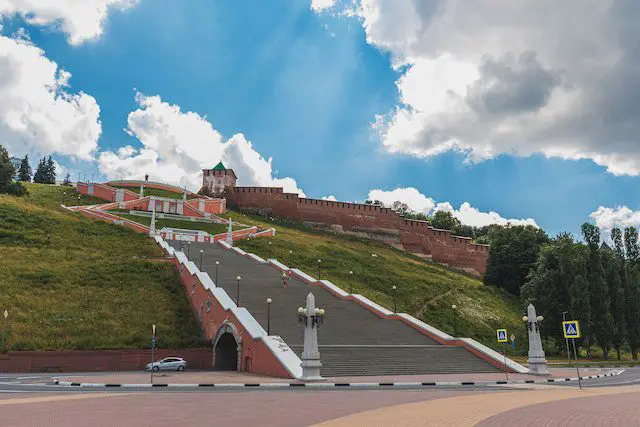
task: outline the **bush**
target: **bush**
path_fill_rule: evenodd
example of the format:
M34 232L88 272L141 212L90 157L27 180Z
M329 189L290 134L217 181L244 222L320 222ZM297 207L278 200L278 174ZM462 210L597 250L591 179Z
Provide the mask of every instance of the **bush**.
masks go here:
M23 196L28 194L28 190L26 188L22 183L18 182L12 182L3 188L0 192L16 196Z

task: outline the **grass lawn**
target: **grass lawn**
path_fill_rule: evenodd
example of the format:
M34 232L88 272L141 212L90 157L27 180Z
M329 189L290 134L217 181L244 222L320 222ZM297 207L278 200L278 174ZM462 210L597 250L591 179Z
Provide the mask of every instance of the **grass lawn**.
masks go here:
M180 193L162 189L149 188L145 187L144 190L144 196L153 196L169 198L178 199L183 199L183 194L181 191ZM139 195L139 187L132 186L112 185L112 187L119 188L124 188L129 190ZM188 195L188 198L193 198L193 197Z
M525 329L521 318L526 309L521 301L493 287L485 286L480 280L427 261L382 243L358 238L317 231L296 226L287 226L267 221L260 217L244 215L236 212L230 212L224 215L247 224L251 223L276 228L276 236L236 241L236 245L245 250L253 252L263 257L276 258L285 264L300 268L313 276L318 276L318 259L320 259L320 277L331 281L345 290L359 293L393 311L393 286L396 285L398 311L408 313L454 336L454 326L457 322L458 335L473 338L493 348L499 348L496 342L496 329L504 327L516 335L516 351L524 354L526 343ZM457 306L455 319L452 304Z
M73 187L67 186L62 186L26 183L29 194L20 200L43 207L55 209L59 207L61 203L70 206L101 204L109 203L103 199L78 193Z
M205 342L186 297L171 264L159 260L164 254L150 238L123 227L89 219L58 208L64 187L28 184L30 195L22 198L0 195L0 275L0 310L8 309L8 350L87 349L114 349L150 347L151 324L157 324L159 347L178 347L201 346Z
M227 225L223 224L209 223L184 220L168 219L156 218L156 229L160 229L164 227L188 229L193 230L200 230L205 231L213 235L227 232ZM150 226L151 221L151 217L141 216L118 212L110 211L119 216L133 221L146 226ZM233 227L233 229L237 229L237 227Z

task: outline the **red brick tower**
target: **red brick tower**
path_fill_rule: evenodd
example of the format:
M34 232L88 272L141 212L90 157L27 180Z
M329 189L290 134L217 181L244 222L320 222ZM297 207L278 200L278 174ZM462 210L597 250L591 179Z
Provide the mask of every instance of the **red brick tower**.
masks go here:
M233 170L225 167L221 161L214 168L203 170L203 184L200 193L215 197L221 197L225 195L225 189L229 187L235 187L236 185L237 178Z

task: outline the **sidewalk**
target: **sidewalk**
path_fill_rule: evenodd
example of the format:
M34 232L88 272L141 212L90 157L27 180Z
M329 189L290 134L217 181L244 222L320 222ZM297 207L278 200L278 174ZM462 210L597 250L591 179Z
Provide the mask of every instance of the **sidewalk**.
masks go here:
M298 380L270 377L257 374L238 372L210 371L186 371L182 372L166 372L154 373L154 384L231 384L258 383L262 384L299 382ZM438 382L505 381L505 373L464 373L459 374L406 375L402 376L366 376L332 377L326 378L327 382L350 383L422 382ZM148 384L150 380L150 372L114 372L87 376L61 375L58 379L62 381L85 383L134 384ZM547 378L563 378L576 376L576 369L566 368L550 369L551 375L547 377L533 375L509 374L509 380L539 380ZM605 370L597 367L588 369L580 369L581 376L597 375Z

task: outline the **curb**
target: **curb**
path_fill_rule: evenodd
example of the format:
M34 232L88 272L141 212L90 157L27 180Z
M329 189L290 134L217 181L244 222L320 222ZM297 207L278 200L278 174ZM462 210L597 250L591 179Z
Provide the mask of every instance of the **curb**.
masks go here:
M545 384L577 381L579 377L569 378L551 378L542 380L478 381L434 382L409 382L333 383L220 383L188 384L123 384L101 383L83 383L54 380L55 385L70 387L105 388L194 388L239 389L250 389L254 388L269 389L286 389L297 388L320 389L353 388L411 388L434 387L479 386L489 386L513 384ZM624 370L610 373L580 377L581 380L595 379L620 375Z

